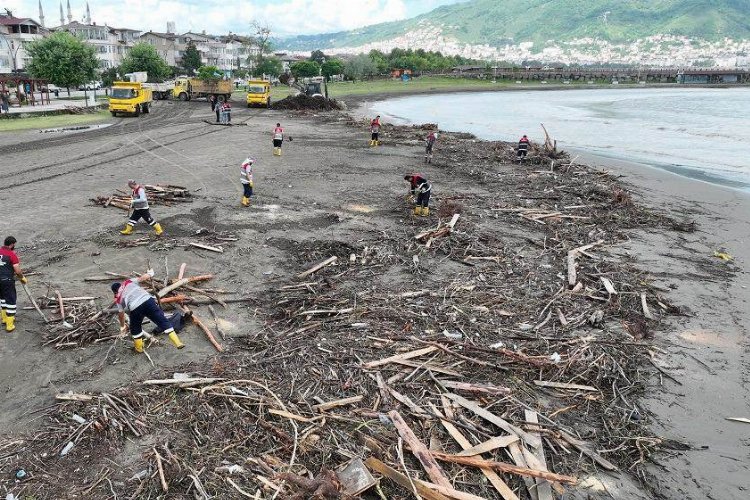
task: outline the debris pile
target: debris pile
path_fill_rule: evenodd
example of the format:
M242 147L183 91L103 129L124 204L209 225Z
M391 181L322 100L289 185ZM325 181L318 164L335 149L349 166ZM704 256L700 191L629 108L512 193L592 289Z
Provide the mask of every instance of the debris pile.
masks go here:
M275 102L271 103L271 109L278 110L285 110L302 111L306 110L321 111L328 111L341 110L343 105L334 99L330 99L320 96L313 97L303 93L300 93L294 96L290 96Z
M596 470L628 471L645 480L642 465L663 442L648 429L649 414L637 400L653 375L679 383L662 363L659 349L646 341L659 331L661 318L681 312L631 259L616 255L617 246L638 228L668 231L676 224L669 217L640 206L613 175L579 164L563 154L552 161L541 146L539 163L511 164L512 146L506 143L485 143L448 133L442 136L435 167L476 188L462 193L438 192L434 195L461 207L426 231L415 221L399 225L397 230L365 232L356 243L306 239L287 260L296 267L288 282L274 282L254 299L266 327L235 341L241 355L226 356L109 393L62 395L63 403L47 410L48 428L25 441L3 445L0 467L11 470L23 467L29 474L26 493L46 498L68 496L153 498L161 496L276 498L391 498L459 499L552 500ZM183 271L155 291L165 299L193 287ZM393 128L393 138L410 142L418 134L413 128ZM408 207L402 202L391 210L394 220L408 220ZM203 288L199 293L218 304L216 292ZM133 458L132 444L141 454Z
M176 203L192 202L192 194L186 187L171 185L144 185L149 203L153 205L162 205L171 206ZM111 206L125 210L130 210L131 206L131 195L125 191L118 189L112 196L98 196L90 200L95 204L105 207Z

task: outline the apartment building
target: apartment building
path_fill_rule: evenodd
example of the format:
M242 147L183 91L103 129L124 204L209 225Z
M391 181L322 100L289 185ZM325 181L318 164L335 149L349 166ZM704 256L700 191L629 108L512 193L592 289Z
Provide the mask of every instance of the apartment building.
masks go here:
M5 14L0 14L0 74L5 74L23 71L30 60L26 49L29 43L43 38L48 32L39 22L29 18L16 18L7 10Z

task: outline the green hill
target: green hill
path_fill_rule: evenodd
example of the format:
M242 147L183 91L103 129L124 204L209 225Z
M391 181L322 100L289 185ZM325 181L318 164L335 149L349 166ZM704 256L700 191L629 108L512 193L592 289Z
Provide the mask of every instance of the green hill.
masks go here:
M367 43L388 40L412 31L425 23L440 26L443 34L471 44L488 44L494 46L531 41L544 44L547 40L562 41L591 37L616 42L625 42L657 34L669 34L712 40L728 37L735 39L750 39L750 0L491 0L473 0L442 7L412 19L369 26L358 30L311 36L300 36L279 41L277 47L295 50L306 50L360 46Z

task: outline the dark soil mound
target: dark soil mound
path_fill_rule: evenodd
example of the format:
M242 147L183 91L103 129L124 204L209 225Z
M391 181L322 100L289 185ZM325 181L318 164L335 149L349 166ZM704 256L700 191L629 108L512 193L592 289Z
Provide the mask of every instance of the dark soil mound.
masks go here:
M322 97L312 97L301 93L295 96L290 96L271 104L271 108L277 110L306 110L329 111L343 109L342 105L335 100Z

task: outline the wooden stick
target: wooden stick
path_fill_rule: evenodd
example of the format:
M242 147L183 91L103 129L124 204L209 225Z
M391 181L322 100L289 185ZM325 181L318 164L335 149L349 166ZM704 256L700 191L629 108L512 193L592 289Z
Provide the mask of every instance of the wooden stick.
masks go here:
M364 368L369 369L388 364L395 361L405 360L421 356L436 351L438 348L434 346L424 348L392 356L378 360L369 362L363 365Z
M574 446L580 451L592 459L603 468L609 471L617 471L618 467L604 458L600 455L592 450L587 444L581 441L564 431L560 430L560 435L564 441Z
M175 303L175 302L180 303L186 302L190 300L190 298L185 295L177 295L175 296L167 297L160 299L160 304L164 304Z
M65 320L65 312L64 305L61 293L60 294L59 290L55 290L55 293L57 297L58 300L60 315L64 322Z
M21 283L22 287L30 301L36 310L46 323L50 322L49 321L43 313L36 302L31 293L26 283Z
M645 292L640 294L640 298L643 311L645 317L650 320L654 320L654 318L649 308L646 300L646 296Z
M213 307L209 304L208 308L211 313L215 323L216 328L223 340L226 340L226 335L222 328L221 328L219 323L219 319ZM224 307L226 307L226 303L224 303Z
M155 447L151 447L155 455L159 475L162 489L165 493L168 492L168 485L165 478L163 467L160 454L158 452Z
M182 314L190 315L192 322L202 330L208 339L210 343L214 346L217 351L223 352L223 347L217 342L215 338L211 332L200 320L187 306L182 306L176 303L176 307L184 313Z
M428 450L429 454L437 459L445 462L461 464L481 468L487 468L509 473L525 476L544 479L551 481L569 484L576 484L578 480L574 477L512 465L507 463L485 460L472 457L462 457Z
M513 443L517 442L519 438L513 435L507 436L495 436L484 442L458 453L457 456L471 456L480 455L494 450L498 448L504 448Z
M218 253L224 253L224 249L220 247L216 247L203 244L194 242L189 242L189 245L198 248Z
M177 279L178 281L184 278L184 274L186 270L187 265L186 263L182 263L180 267Z
M432 481L441 486L453 489L453 487L441 468L437 463L426 446L419 440L408 425L397 411L394 410L388 413L402 439L408 444L412 452L420 462Z
M532 453L523 448L522 449L528 463L536 468L543 470L548 470L546 459L544 453L543 440L542 445ZM536 478L536 485L537 493L540 500L553 500L552 489L552 484L545 480ZM538 423L537 412L525 409L525 418L527 422ZM534 426L529 428L531 434L541 437L538 426Z
M323 268L336 262L338 258L336 256L332 256L324 261L301 273L297 275L297 278L304 278L314 273Z
M534 384L540 387L576 390L597 392L599 390L594 387L586 385L574 384L558 382L537 380L533 380Z
M358 396L350 397L328 402L315 405L312 408L317 411L326 411L333 408L346 405L352 404L361 401L365 396L360 395Z

